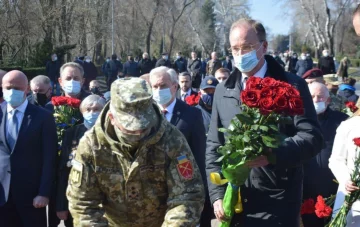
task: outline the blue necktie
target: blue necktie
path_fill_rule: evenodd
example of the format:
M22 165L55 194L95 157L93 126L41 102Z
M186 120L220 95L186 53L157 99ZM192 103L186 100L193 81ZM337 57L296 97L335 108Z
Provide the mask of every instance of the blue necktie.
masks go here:
M18 111L18 110L15 109L10 112L12 112L12 116L9 120L8 125L8 143L11 149L12 150L13 150L18 136L18 129L19 123L17 118L16 115Z

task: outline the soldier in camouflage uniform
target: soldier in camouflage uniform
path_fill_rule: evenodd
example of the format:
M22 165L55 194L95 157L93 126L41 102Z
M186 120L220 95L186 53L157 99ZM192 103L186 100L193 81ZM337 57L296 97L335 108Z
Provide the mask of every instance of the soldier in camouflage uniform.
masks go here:
M344 97L337 95L337 90L338 92L340 82L336 81L332 81L325 79L326 83L326 85L330 93L331 102L329 106L332 110L339 111L344 111L346 107L345 104L346 100Z
M180 132L163 118L158 108L152 101L151 89L146 81L138 78L126 78L117 80L111 85L111 101L105 107L94 127L85 134L78 147L69 178L69 185L67 191L70 211L74 219L74 226L96 226L139 227L143 226L156 227L197 226L204 203L204 189L200 173L186 140Z

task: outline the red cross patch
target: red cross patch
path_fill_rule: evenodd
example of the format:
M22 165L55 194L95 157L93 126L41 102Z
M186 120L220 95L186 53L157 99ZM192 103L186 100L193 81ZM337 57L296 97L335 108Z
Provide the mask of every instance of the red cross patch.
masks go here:
M182 178L186 180L190 180L193 179L193 170L192 163L185 157L187 156L181 156L177 158L178 160L177 169L179 174Z

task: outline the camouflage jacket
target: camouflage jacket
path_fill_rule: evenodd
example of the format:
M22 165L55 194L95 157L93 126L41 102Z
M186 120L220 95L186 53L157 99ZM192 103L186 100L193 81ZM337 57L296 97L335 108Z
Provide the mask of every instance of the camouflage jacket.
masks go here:
M151 227L166 226L172 227L181 226L191 227L196 225L199 221L204 203L204 190L200 172L185 138L178 130L164 119L156 107L159 120L159 126L139 147L133 157L127 150L125 145L118 142L116 135L108 117L109 104L107 105L93 128L89 130L81 140L73 163L73 167L70 174L67 195L69 202L69 209L74 219L74 226L93 226L98 227L102 226L133 227L147 226Z
M337 95L336 95L331 92L330 93L331 102L329 106L332 110L336 111L340 111L341 112L346 108L345 104L346 100L344 97Z

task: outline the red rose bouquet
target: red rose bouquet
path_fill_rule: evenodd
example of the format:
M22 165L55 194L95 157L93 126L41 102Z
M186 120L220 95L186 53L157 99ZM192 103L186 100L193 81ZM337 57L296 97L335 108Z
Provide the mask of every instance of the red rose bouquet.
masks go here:
M226 141L224 145L218 148L218 152L222 155L218 161L222 161L222 168L221 173L211 173L210 178L212 183L220 185L229 182L223 200L224 211L229 221L222 222L221 227L228 227L234 212L238 213L242 212L242 206L240 196L240 186L244 184L250 173L250 169L246 163L260 156L266 155L271 163L275 162L274 155L270 152L270 148L278 148L282 143L286 136L279 132L278 125L292 123L291 116L300 115L304 114L304 109L302 100L299 91L287 83L270 78L249 77L246 88L241 94L242 105L241 107L241 113L236 115L231 121L228 129L219 129L219 131L226 133Z
M63 135L66 129L72 126L78 122L81 118L81 114L79 110L80 105L81 101L77 99L63 96L58 96L56 97L52 97L51 101L54 107L54 115L56 123L57 129L59 147L61 146Z
M201 95L198 93L191 95L186 97L185 100L186 103L191 106L195 106L198 105Z
M328 226L331 227L343 227L347 225L347 216L354 202L358 200L360 197L360 190L355 190L357 191L354 191L349 194L345 195L345 199L344 203L339 210ZM360 187L360 155L357 155L354 161L354 170L351 175L351 181L358 187ZM360 138L354 138L353 140L356 147L356 154L359 154L360 150Z
M346 108L342 111L345 113L350 116L352 116L358 109L358 108L354 102L350 102L349 101L345 102L345 104Z

